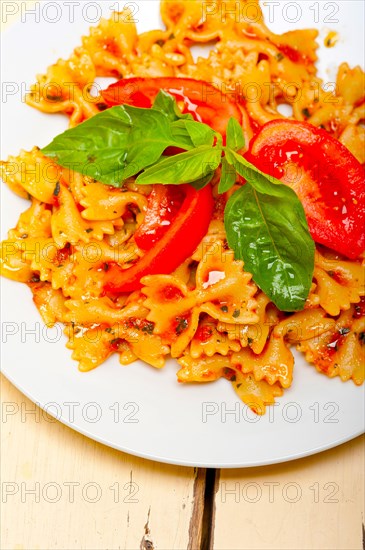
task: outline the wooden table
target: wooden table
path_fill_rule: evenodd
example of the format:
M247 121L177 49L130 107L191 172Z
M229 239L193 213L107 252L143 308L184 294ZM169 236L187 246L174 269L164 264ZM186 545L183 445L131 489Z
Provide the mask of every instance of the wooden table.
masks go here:
M315 456L279 465L247 469L210 470L171 466L133 457L106 447L79 434L45 415L2 376L1 381L2 415L1 422L2 459L1 463L2 501L2 550L118 550L183 550L283 549L298 550L360 550L362 546L362 523L364 516L364 441L361 437L337 448Z

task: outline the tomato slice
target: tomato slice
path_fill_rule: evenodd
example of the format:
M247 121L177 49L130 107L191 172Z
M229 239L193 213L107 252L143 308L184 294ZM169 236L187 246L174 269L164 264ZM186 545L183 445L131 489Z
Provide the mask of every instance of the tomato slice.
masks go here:
M145 218L135 233L134 238L138 247L144 250L149 250L166 232L171 225L183 202L184 198L184 191L177 185L165 185L155 184L148 198L148 204Z
M162 77L154 78L145 78L137 77L135 78L123 79L111 85L102 92L103 98L108 107L123 104L127 104L139 107L150 108L158 92L162 89L174 96L179 103L184 113L191 113L195 120L206 123L216 131L225 136L227 124L231 117L236 118L242 125L242 113L238 106L230 98L217 88L206 82L187 78Z
M351 259L355 259L365 249L365 184L363 167L345 146L322 129L315 127L308 123L291 120L275 120L266 124L251 142L246 158L262 171L272 175L294 189L303 205L311 234L314 240L338 252Z
M210 184L198 191L188 184L180 186L185 196L183 203L174 220L165 233L146 253L136 264L127 269L123 269L117 264L108 265L108 269L105 275L105 282L104 289L113 293L130 292L141 288L140 279L146 275L159 274L168 274L173 271L192 254L208 230L214 206L214 201Z

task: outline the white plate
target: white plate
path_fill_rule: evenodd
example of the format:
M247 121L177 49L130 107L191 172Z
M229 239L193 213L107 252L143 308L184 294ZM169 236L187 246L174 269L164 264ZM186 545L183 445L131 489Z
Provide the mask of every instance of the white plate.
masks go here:
M220 467L256 466L295 459L335 446L362 433L364 429L364 401L362 388L317 374L314 368L297 355L294 384L264 417L257 417L238 401L230 385L225 380L205 385L178 385L175 375L178 366L171 360L161 372L141 363L122 368L114 357L94 371L84 374L80 373L71 358L60 327L50 330L45 328L32 302L30 292L26 286L2 279L2 368L4 373L24 394L66 424L92 438L112 447L140 456L170 463L199 466ZM24 3L19 3L23 22L18 22L5 31L3 41L3 143L2 158L23 148L28 149L34 145L43 146L67 127L63 116L44 115L22 104L22 96L34 77L60 56L67 56L96 17L95 2L75 2L74 23L68 24L69 4L58 3L58 13L53 2L35 2L41 16L36 23L34 13L25 10ZM362 63L363 39L362 27L364 4L360 1L337 2L298 2L301 12L286 8L291 2L275 7L273 29L279 31L315 26L321 30L321 44L328 28L339 30L341 43L334 49L319 49L321 75L327 80L333 80L333 67L344 60L354 63ZM15 224L19 214L26 208L27 203L13 195L3 186L2 237ZM159 27L158 2L128 2L136 6L139 31ZM116 3L103 2L103 11L107 14ZM18 414L27 415L22 407ZM330 67L331 77L325 71Z

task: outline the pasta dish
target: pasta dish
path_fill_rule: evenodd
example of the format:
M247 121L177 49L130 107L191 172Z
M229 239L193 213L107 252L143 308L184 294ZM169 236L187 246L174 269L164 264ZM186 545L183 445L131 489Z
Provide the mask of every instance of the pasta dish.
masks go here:
M69 129L43 148L36 147L0 162L2 180L29 204L1 247L1 275L28 285L45 325L63 324L68 346L81 371L90 371L116 353L122 366L141 360L159 369L170 356L178 361L178 382L211 382L221 378L229 380L240 399L259 415L291 386L295 372L291 348L296 347L319 373L360 385L364 382L365 316L364 258L365 194L364 176L365 150L365 76L360 67L352 68L345 62L340 65L335 88L329 92L316 72L317 31L308 29L276 34L266 28L258 0L204 2L200 0L162 0L160 8L165 29L138 34L129 7L99 22L66 59L59 59L38 77L25 99L28 105L44 113L61 113L69 117ZM191 47L206 44L215 46L195 60ZM96 77L114 77L116 82L103 90L95 83ZM238 20L234 7L241 7Z

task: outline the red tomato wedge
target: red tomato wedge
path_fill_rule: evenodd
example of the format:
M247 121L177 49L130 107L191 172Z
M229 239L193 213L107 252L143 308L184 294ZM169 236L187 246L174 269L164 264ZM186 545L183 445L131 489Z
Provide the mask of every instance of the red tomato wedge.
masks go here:
M312 237L316 242L324 245L353 260L365 249L365 184L363 167L345 146L322 129L315 127L308 123L291 120L275 120L266 124L251 142L249 152L244 156L263 172L270 174L290 186L297 194L303 205Z
M183 202L185 194L179 185L163 185L157 184L153 186L152 191L148 197L148 205L145 218L142 223L134 234L134 238L138 247L144 250L149 250L164 235L171 225Z
M168 274L173 271L192 254L206 233L213 213L214 203L211 186L208 185L198 192L188 184L179 186L185 195L183 202L172 223L164 234L146 253L136 264L126 270L115 264L110 264L108 270L105 274L105 282L104 289L115 293L130 292L141 288L140 279L146 275L161 274Z
M103 98L108 107L123 104L127 104L138 107L150 108L158 92L162 89L173 95L180 105L184 113L191 113L195 120L205 123L224 136L229 119L234 116L242 125L242 114L238 106L226 95L217 88L206 82L187 78L164 77L152 78L137 78L123 79L111 85L102 92Z

